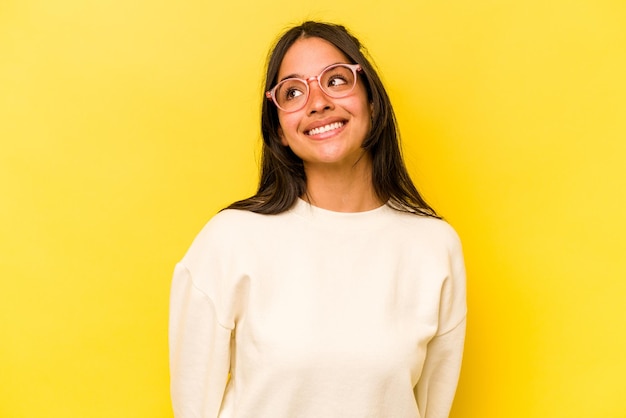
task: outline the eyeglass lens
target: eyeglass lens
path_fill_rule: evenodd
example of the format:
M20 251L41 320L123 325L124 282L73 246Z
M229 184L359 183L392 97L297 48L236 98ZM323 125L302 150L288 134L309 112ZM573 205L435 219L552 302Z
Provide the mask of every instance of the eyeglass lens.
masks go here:
M355 84L356 78L354 72L351 68L341 65L326 68L319 76L319 83L324 93L331 97L336 98L349 94ZM308 85L306 81L294 78L285 80L277 85L275 92L275 99L280 108L287 110L296 109L303 107L308 97Z

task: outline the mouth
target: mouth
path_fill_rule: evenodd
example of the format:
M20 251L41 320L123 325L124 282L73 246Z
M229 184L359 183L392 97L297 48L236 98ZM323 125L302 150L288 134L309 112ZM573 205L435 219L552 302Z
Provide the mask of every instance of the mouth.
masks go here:
M329 132L340 128L344 126L346 122L342 121L337 121L339 122L334 122L326 125L314 128L305 132L306 135L311 136L317 135Z

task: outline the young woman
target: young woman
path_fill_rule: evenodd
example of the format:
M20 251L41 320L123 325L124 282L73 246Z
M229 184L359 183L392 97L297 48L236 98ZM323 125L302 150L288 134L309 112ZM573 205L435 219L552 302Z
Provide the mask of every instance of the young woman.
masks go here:
M421 197L408 176L401 157L393 108L376 72L363 53L361 43L342 26L307 21L282 35L269 57L266 81L267 92L262 111L263 154L260 184L255 196L235 203L215 216L200 233L175 270L171 296L170 339L171 391L176 418L211 417L329 418L334 417L447 418L458 382L465 332L465 274L460 243L456 234Z

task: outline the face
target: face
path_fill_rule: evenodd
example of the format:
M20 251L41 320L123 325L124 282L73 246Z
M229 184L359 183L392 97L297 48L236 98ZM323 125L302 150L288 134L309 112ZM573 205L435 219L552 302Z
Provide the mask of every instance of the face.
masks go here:
M309 98L304 108L295 112L288 113L278 109L280 128L279 132L283 146L289 146L295 154L303 160L305 169L343 165L353 166L359 161L364 160L364 151L361 146L371 126L371 108L363 82L359 79L354 89L348 96L340 98L332 98L324 94L316 81L309 81ZM290 77L307 78L318 75L324 68L337 63L350 63L346 56L332 44L320 38L304 38L295 42L288 50L284 57L278 73L278 81Z

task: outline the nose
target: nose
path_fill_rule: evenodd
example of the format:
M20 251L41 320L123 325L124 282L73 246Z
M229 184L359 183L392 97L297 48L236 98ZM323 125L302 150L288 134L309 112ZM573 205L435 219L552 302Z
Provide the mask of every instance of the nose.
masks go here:
M309 97L307 103L307 114L311 114L326 110L332 109L334 105L330 97L327 96L322 90L319 84L317 77L310 77L307 81L309 88Z

